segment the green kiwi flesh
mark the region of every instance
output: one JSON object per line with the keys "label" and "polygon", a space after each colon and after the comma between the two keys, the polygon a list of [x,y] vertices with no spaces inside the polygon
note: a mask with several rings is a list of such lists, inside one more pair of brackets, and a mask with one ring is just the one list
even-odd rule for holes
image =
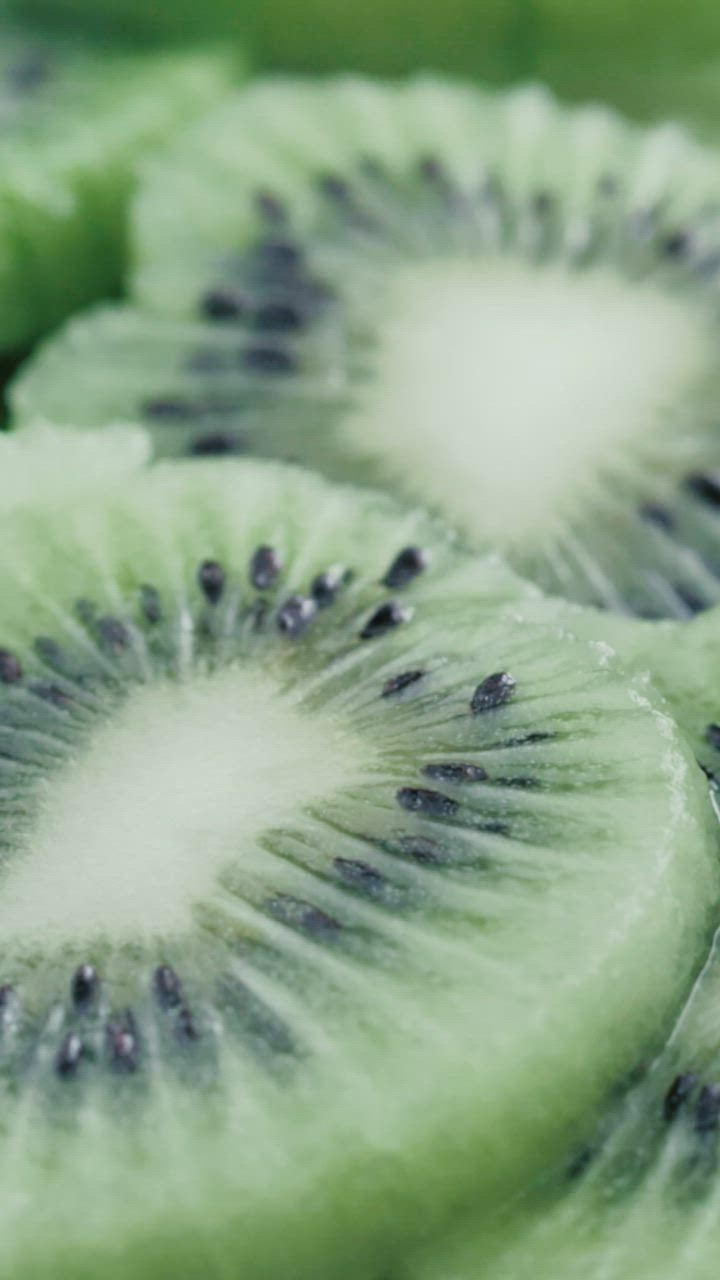
{"label": "green kiwi flesh", "polygon": [[685,618],[720,600],[717,317],[720,264],[720,165],[676,128],[634,131],[603,110],[563,111],[539,90],[493,95],[426,78],[398,88],[352,78],[313,85],[286,81],[255,84],[151,165],[137,206],[135,295],[144,312],[122,311],[76,322],[21,375],[13,403],[19,422],[38,414],[87,425],[121,414],[148,422],[160,451],[241,449],[299,459],[340,478],[371,483],[438,509],[472,546],[501,548],[516,568],[554,594],[620,612]]}
{"label": "green kiwi flesh", "polygon": [[717,1011],[720,989],[720,957],[717,941],[664,1051],[651,1063],[591,1139],[550,1183],[540,1187],[510,1213],[499,1216],[490,1226],[467,1225],[393,1273],[393,1280],[575,1280],[580,1276],[589,1280],[712,1280],[717,1273],[720,1191],[720,1046]]}
{"label": "green kiwi flesh", "polygon": [[[672,623],[634,628],[618,638],[623,657],[633,668],[651,671],[654,684],[667,698],[674,716],[689,740],[698,760],[716,792],[720,786],[720,609],[713,608],[685,625]],[[581,633],[587,634],[591,620],[583,618]]]}
{"label": "green kiwi flesh", "polygon": [[[247,1275],[258,1280],[373,1274],[465,1205],[493,1207],[570,1149],[609,1092],[660,1040],[700,961],[719,882],[705,784],[669,717],[605,652],[522,616],[533,596],[501,563],[464,554],[425,517],[280,464],[172,462],[144,470],[135,434],[98,436],[114,478],[88,491],[80,475],[64,500],[16,503],[1,516],[0,755],[0,1089],[0,1274],[12,1279]],[[82,472],[83,456],[68,436],[68,456]]]}
{"label": "green kiwi flesh", "polygon": [[74,309],[117,289],[125,262],[127,205],[137,162],[149,147],[166,140],[173,131],[214,104],[231,82],[232,61],[222,52],[132,53],[109,45],[100,46],[3,24],[0,31],[0,350],[17,349],[58,323]]}

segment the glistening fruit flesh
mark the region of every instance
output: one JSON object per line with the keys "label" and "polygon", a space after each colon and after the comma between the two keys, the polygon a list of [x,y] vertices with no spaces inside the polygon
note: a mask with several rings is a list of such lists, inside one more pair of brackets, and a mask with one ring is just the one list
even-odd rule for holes
{"label": "glistening fruit flesh", "polygon": [[0,709],[2,1088],[0,1167],[0,1274],[149,1277],[163,1271],[192,1276],[314,1277],[374,1273],[476,1196],[490,1209],[568,1148],[612,1086],[653,1046],[692,977],[718,886],[704,787],[670,720],[599,652],[522,618],[526,589],[500,565],[460,554],[425,519],[286,467],[228,463],[162,465],[71,503],[2,517]]}
{"label": "glistening fruit flesh", "polygon": [[574,1280],[579,1276],[592,1280],[667,1280],[712,1280],[717,1273],[720,1193],[720,1062],[717,1009],[720,992],[720,967],[717,939],[706,965],[663,1053],[559,1176],[529,1196],[526,1203],[488,1227],[469,1224],[393,1273],[393,1280],[534,1280],[538,1277]]}
{"label": "glistening fruit flesh", "polygon": [[168,452],[204,441],[300,458],[334,474],[380,484],[439,509],[475,547],[501,547],[521,571],[555,593],[622,612],[685,617],[720,599],[716,484],[720,251],[720,167],[714,155],[696,148],[679,130],[633,131],[604,110],[565,113],[539,91],[496,96],[426,79],[400,88],[343,79],[322,85],[261,84],[240,95],[154,165],[138,205],[136,297],[181,324],[125,313],[77,324],[22,378],[14,403],[21,419],[38,411],[88,424],[119,412],[142,414]]}

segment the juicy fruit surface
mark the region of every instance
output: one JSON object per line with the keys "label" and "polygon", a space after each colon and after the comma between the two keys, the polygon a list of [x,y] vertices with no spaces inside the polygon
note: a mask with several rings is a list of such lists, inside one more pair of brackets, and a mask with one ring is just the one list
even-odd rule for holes
{"label": "juicy fruit surface", "polygon": [[567,1148],[593,1107],[652,1044],[689,983],[718,886],[704,789],[670,721],[598,651],[522,619],[525,588],[500,565],[460,554],[426,520],[288,468],[232,463],[161,466],[70,507],[3,518],[0,744],[3,1142],[0,1151],[0,1274],[27,1276],[120,1274],[228,1275],[287,1276],[366,1274],[476,1194],[489,1206]]}
{"label": "juicy fruit surface", "polygon": [[73,309],[116,288],[124,261],[126,204],[133,184],[133,168],[147,146],[164,141],[176,128],[215,102],[230,80],[229,61],[222,55],[195,53],[133,55],[3,25],[0,56],[0,299],[2,303],[0,347],[16,348],[60,321]]}
{"label": "juicy fruit surface", "polygon": [[252,87],[154,166],[139,202],[137,298],[167,319],[123,311],[77,323],[21,379],[14,404],[21,420],[38,410],[89,424],[110,412],[142,415],[161,450],[243,448],[299,458],[333,474],[384,485],[440,511],[477,547],[502,547],[517,568],[554,593],[621,612],[684,618],[720,600],[716,406],[720,393],[716,366],[719,165],[674,128],[635,133],[601,110],[565,113],[538,91],[492,96],[425,79],[400,88],[343,79],[320,86],[283,82]]}
{"label": "juicy fruit surface", "polygon": [[717,942],[666,1048],[586,1148],[582,1149],[561,1176],[529,1198],[528,1204],[486,1229],[468,1227],[395,1273],[397,1280],[515,1280],[555,1277],[570,1280],[580,1275],[591,1280],[675,1280],[679,1276],[708,1280],[717,1274],[720,1122],[720,1041],[718,1036],[717,1003],[720,990],[720,964]]}
{"label": "juicy fruit surface", "polygon": [[75,499],[116,482],[121,483],[131,474],[141,469],[151,458],[151,441],[140,427],[115,426],[91,438],[83,431],[60,431],[48,424],[39,422],[20,433],[0,435],[0,514],[4,516],[23,507],[49,506]]}
{"label": "juicy fruit surface", "polygon": [[688,625],[666,624],[660,627],[641,627],[620,638],[620,649],[636,670],[643,666],[652,673],[653,681],[668,699],[672,712],[691,744],[715,791],[720,785],[720,662],[718,658],[718,641],[720,637],[720,610],[715,608],[707,611]]}

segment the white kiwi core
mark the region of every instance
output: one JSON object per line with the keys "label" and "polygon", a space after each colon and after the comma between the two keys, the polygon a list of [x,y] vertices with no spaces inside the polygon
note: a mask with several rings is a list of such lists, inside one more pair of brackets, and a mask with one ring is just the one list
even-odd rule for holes
{"label": "white kiwi core", "polygon": [[344,440],[356,453],[374,456],[408,494],[447,512],[477,543],[514,547],[555,536],[614,475],[642,472],[655,443],[661,452],[665,417],[713,366],[712,331],[705,313],[682,296],[636,279],[628,280],[608,268],[570,271],[561,265],[537,265],[500,258],[421,262],[390,273],[373,327],[377,337],[368,364],[369,371],[341,428]]}
{"label": "white kiwi core", "polygon": [[137,691],[91,739],[85,752],[51,777],[17,858],[6,869],[0,895],[0,938],[28,944],[103,938],[119,941],[179,935],[191,926],[194,904],[211,897],[224,866],[247,861],[254,874],[264,858],[255,841],[264,830],[302,818],[302,809],[355,782],[370,752],[328,715],[310,714],[256,672],[230,668],[221,673],[180,684],[169,682]]}

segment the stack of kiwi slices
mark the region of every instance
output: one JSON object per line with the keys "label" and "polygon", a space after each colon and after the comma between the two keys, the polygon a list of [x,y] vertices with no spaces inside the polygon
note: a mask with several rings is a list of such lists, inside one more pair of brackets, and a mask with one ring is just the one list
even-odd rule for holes
{"label": "stack of kiwi slices", "polygon": [[57,27],[57,4],[15,2],[20,21],[0,53],[0,113],[6,100],[3,349],[13,356],[43,335],[8,387],[9,428],[0,445],[0,1280],[679,1280],[711,1280],[720,1243],[719,841],[720,713],[720,159],[673,124],[642,131],[601,107],[565,109],[538,86],[501,93],[427,76],[390,84],[361,78],[261,79],[241,88],[233,6],[180,4],[167,45],[121,47],[126,1],[105,5],[102,42]]}

